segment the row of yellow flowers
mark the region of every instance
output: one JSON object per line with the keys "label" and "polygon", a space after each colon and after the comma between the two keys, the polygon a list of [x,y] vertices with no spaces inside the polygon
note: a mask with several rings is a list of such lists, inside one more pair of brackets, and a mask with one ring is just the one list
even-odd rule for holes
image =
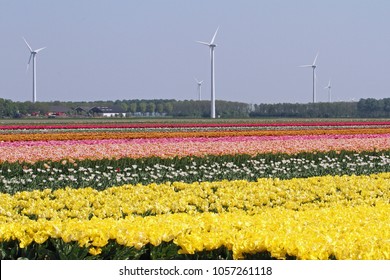
{"label": "row of yellow flowers", "polygon": [[[187,184],[177,182],[173,183],[114,187],[100,192],[90,188],[36,191],[18,193],[14,195],[0,194],[0,242],[11,240],[18,240],[22,248],[28,246],[31,242],[42,243],[49,238],[61,238],[66,242],[77,241],[80,246],[89,246],[91,254],[99,254],[101,249],[111,240],[115,240],[118,244],[140,248],[149,243],[156,246],[163,241],[175,243],[182,248],[180,252],[190,254],[205,250],[212,250],[224,246],[233,251],[235,259],[242,258],[244,253],[254,253],[268,250],[274,257],[285,258],[287,254],[302,259],[326,259],[333,256],[339,259],[390,259],[390,172],[367,176],[329,176],[287,180],[271,179],[260,179],[256,182],[236,181],[207,182]],[[154,214],[145,217],[136,214]]]}
{"label": "row of yellow flowers", "polygon": [[60,238],[66,242],[77,241],[79,245],[88,247],[91,254],[99,254],[109,240],[115,240],[118,244],[139,249],[149,243],[157,247],[163,242],[173,242],[181,248],[178,253],[188,254],[225,247],[233,252],[234,259],[244,258],[244,254],[251,254],[268,251],[273,257],[281,259],[285,258],[289,255],[301,259],[326,259],[333,258],[345,260],[350,259],[368,259],[373,260],[390,259],[390,204],[379,203],[375,206],[362,205],[353,207],[339,205],[329,208],[312,209],[304,211],[297,211],[281,208],[267,208],[253,216],[244,211],[217,213],[200,213],[192,215],[185,213],[179,213],[144,217],[138,216],[131,216],[118,220],[110,218],[94,218],[90,220],[68,219],[55,219],[51,220],[41,219],[37,221],[28,220],[1,224],[0,228],[2,233],[1,240],[19,239],[21,249],[33,242],[41,244],[49,238]]}
{"label": "row of yellow flowers", "polygon": [[54,191],[48,189],[43,191],[19,192],[14,195],[6,194],[0,194],[0,222],[22,221],[31,216],[46,219],[58,219],[76,218],[80,220],[85,220],[91,217],[120,219],[127,215],[162,214],[184,212],[188,214],[194,214],[198,212],[233,212],[239,210],[244,210],[249,214],[256,214],[261,212],[266,208],[273,208],[280,207],[293,210],[303,210],[337,206],[375,205],[379,203],[390,203],[390,173],[377,174],[360,176],[328,176],[282,180],[275,178],[262,178],[252,182],[243,180],[229,181],[184,183],[178,182],[161,184],[139,185],[126,185],[118,187],[114,187],[101,191],[90,188],[75,189],[67,188]]}
{"label": "row of yellow flowers", "polygon": [[275,136],[324,135],[340,135],[373,134],[385,134],[389,133],[389,128],[374,127],[372,128],[328,128],[314,129],[310,128],[302,129],[289,129],[267,130],[245,130],[239,131],[235,130],[199,131],[189,131],[179,132],[175,131],[157,132],[130,132],[112,131],[70,132],[34,133],[15,133],[0,134],[0,141],[14,142],[15,141],[40,141],[63,140],[94,140],[117,139],[155,138],[172,138],[195,137],[221,137],[244,136]]}

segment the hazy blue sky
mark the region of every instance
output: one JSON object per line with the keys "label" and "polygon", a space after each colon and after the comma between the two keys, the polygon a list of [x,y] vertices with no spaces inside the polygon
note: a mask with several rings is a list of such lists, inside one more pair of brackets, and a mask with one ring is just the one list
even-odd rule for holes
{"label": "hazy blue sky", "polygon": [[311,68],[298,68],[302,64],[311,64],[319,51],[317,63],[317,101],[327,101],[327,92],[324,88],[331,78],[333,100],[348,100],[364,98],[390,98],[390,1],[358,0],[289,1],[273,0],[264,1],[260,0],[164,0],[72,0],[64,1],[42,0],[0,0],[0,97],[20,101],[32,100],[32,68],[26,73],[29,52],[22,39],[23,35],[34,49],[48,47],[37,56],[37,101],[76,101],[130,99],[197,99],[197,87],[194,76],[204,81],[202,91],[204,99],[210,99],[210,61],[208,47],[194,42],[198,40],[209,41],[218,26],[220,27],[216,40],[215,58],[216,64],[216,98],[251,103],[312,102],[312,78]]}

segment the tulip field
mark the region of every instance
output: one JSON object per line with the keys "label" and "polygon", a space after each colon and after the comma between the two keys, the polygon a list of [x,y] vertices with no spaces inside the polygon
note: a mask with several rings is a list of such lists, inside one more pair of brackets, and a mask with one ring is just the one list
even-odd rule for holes
{"label": "tulip field", "polygon": [[179,121],[133,122],[129,121],[107,122],[80,122],[17,124],[0,123],[0,258],[5,259],[216,259],[385,260],[390,260],[390,120],[291,120]]}

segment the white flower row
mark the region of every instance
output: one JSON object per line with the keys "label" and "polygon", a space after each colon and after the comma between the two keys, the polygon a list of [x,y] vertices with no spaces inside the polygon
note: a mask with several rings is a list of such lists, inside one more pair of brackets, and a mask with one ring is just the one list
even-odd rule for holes
{"label": "white flower row", "polygon": [[219,162],[207,160],[200,163],[195,161],[185,164],[179,161],[169,164],[139,165],[133,164],[125,167],[105,166],[96,165],[92,167],[77,166],[60,168],[58,167],[52,168],[47,164],[47,168],[25,169],[21,172],[14,172],[10,169],[0,170],[0,191],[9,192],[37,188],[61,188],[66,186],[75,187],[85,187],[90,186],[100,188],[105,188],[115,185],[145,183],[173,181],[181,181],[185,182],[241,179],[252,180],[263,177],[272,177],[287,178],[320,176],[328,174],[334,175],[351,174],[366,174],[390,171],[390,155],[382,155],[378,156],[354,154],[353,156],[345,155],[326,156],[313,159],[309,159],[302,157],[292,157],[279,159],[263,158],[249,159],[243,162],[237,163],[233,161]]}

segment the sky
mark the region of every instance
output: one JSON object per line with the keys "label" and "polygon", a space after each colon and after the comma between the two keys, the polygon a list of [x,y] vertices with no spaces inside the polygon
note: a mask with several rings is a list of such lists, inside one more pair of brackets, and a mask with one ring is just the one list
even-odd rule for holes
{"label": "sky", "polygon": [[384,0],[235,0],[70,0],[64,1],[42,0],[0,0],[0,98],[22,101],[32,101],[32,66],[26,71],[30,52],[21,37],[25,37],[33,49],[47,47],[37,54],[37,101],[86,101],[136,99],[161,99],[194,100],[198,98],[197,84],[194,79],[202,80],[202,99],[210,101],[210,55],[208,47],[195,41],[210,41],[215,31],[219,27],[215,42],[215,69],[216,99],[256,104],[265,103],[308,103],[312,101],[312,69],[297,67],[303,64],[311,64],[318,52],[316,98],[318,102],[326,102],[328,98],[327,83],[331,80],[333,101],[356,101],[362,98],[390,98],[390,77],[388,67],[390,63],[390,1]]}

